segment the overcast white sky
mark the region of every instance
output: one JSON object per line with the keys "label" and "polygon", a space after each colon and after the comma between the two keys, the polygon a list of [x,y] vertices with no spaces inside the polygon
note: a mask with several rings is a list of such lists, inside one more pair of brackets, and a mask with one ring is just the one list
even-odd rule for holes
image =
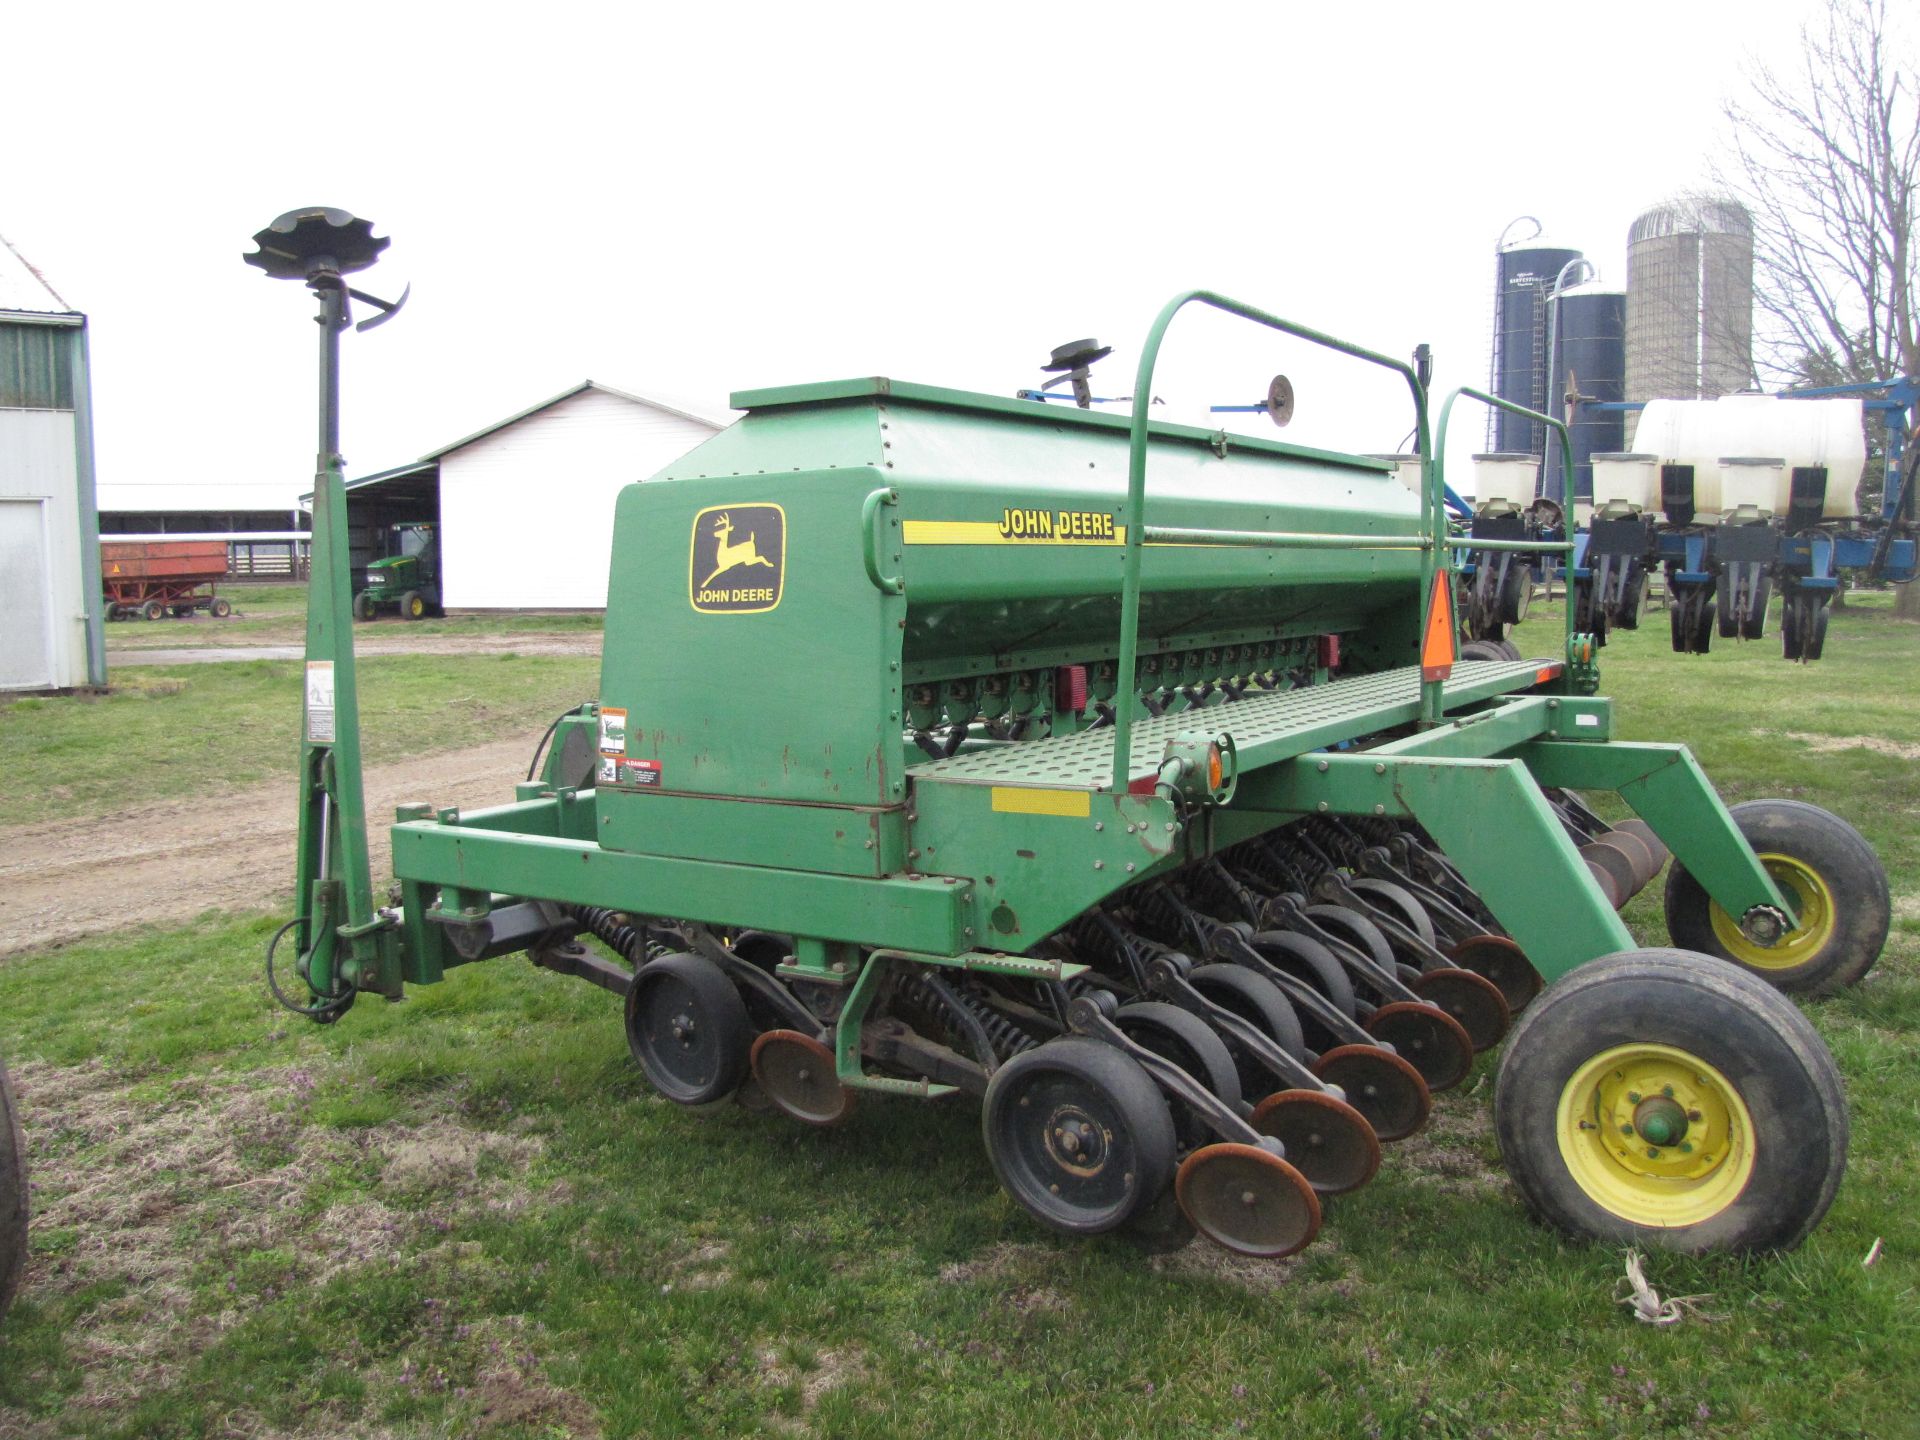
{"label": "overcast white sky", "polygon": [[[1051,346],[1089,334],[1117,347],[1098,372],[1102,393],[1124,394],[1150,317],[1172,292],[1202,284],[1395,355],[1430,340],[1441,386],[1485,382],[1493,242],[1510,218],[1530,212],[1623,285],[1625,232],[1639,210],[1701,180],[1745,58],[1790,59],[1811,0],[1203,5],[410,5],[107,5],[72,0],[11,8],[2,21],[0,229],[92,323],[99,474],[103,483],[270,483],[291,499],[312,473],[314,336],[307,293],[240,264],[252,233],[285,209],[327,203],[370,217],[395,243],[360,287],[414,298],[392,326],[347,340],[344,439],[351,474],[395,465],[587,378],[722,405],[732,389],[870,373],[1005,393],[1034,382]],[[1184,405],[1258,399],[1276,369],[1294,376],[1300,407],[1290,438],[1365,451],[1396,446],[1411,417],[1400,383],[1217,316],[1176,324],[1156,391]],[[1454,458],[1481,446],[1482,422],[1463,414]]]}

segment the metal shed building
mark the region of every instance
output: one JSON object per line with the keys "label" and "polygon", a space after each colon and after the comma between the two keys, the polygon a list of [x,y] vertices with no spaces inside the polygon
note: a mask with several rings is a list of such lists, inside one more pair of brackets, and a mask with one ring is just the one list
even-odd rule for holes
{"label": "metal shed building", "polygon": [[405,465],[349,481],[347,490],[354,584],[361,586],[367,561],[384,555],[388,528],[399,523],[435,522],[439,525],[443,600],[449,610],[580,610],[605,608],[614,502],[620,488],[654,473],[726,425],[729,418],[587,381]]}
{"label": "metal shed building", "polygon": [[52,689],[106,683],[99,550],[95,504],[86,317],[68,305],[4,238],[0,238],[0,691]]}

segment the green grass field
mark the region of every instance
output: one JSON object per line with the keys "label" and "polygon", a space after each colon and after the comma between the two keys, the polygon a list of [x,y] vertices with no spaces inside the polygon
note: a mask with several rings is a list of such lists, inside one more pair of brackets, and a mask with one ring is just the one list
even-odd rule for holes
{"label": "green grass field", "polygon": [[[1635,1323],[1616,1299],[1621,1253],[1567,1245],[1528,1220],[1499,1167],[1490,1118],[1491,1056],[1362,1192],[1332,1202],[1321,1239],[1293,1262],[1245,1263],[1200,1246],[1151,1260],[1117,1240],[1069,1244],[1038,1229],[996,1189],[968,1106],[872,1098],[843,1130],[821,1134],[731,1107],[694,1115],[654,1098],[627,1057],[613,998],[508,959],[318,1029],[271,1006],[259,978],[268,917],[212,915],[181,931],[140,933],[0,961],[0,1040],[21,1091],[36,1178],[33,1270],[0,1336],[0,1436],[410,1435],[1573,1436],[1906,1436],[1920,1433],[1920,974],[1920,633],[1871,598],[1837,617],[1819,665],[1784,665],[1775,639],[1692,658],[1667,654],[1664,616],[1604,652],[1621,739],[1686,739],[1729,799],[1788,794],[1837,810],[1860,826],[1888,863],[1897,915],[1880,967],[1855,991],[1807,1006],[1846,1074],[1854,1123],[1850,1174],[1827,1221],[1798,1253],[1763,1259],[1649,1257],[1648,1278],[1663,1295],[1699,1296],[1698,1318],[1665,1330]],[[260,724],[288,725],[280,671],[247,665],[205,683],[259,689]],[[388,678],[368,664],[368,719],[410,703],[411,662]],[[3,730],[7,794],[46,783]],[[1655,886],[1627,914],[1646,943],[1664,942]],[[1555,619],[1544,611],[1520,637],[1537,653],[1557,651]],[[533,661],[463,672],[475,694]]]}
{"label": "green grass field", "polygon": [[[293,774],[298,749],[302,684],[298,661],[240,661],[215,664],[128,667],[113,673],[108,693],[23,698],[0,704],[0,825],[111,813],[147,803],[232,791]],[[510,652],[489,655],[373,656],[358,660],[365,760],[372,765],[504,739],[526,731],[528,751],[552,716],[592,696],[598,685],[597,657],[520,655]]]}

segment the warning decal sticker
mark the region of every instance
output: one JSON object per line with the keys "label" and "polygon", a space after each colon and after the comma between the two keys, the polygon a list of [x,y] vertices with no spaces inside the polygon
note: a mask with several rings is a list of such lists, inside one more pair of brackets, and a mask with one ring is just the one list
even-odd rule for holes
{"label": "warning decal sticker", "polygon": [[306,668],[305,699],[307,738],[310,742],[335,742],[335,688],[334,665],[333,661],[308,661]]}
{"label": "warning decal sticker", "polygon": [[621,778],[627,784],[651,788],[659,788],[662,784],[662,763],[655,760],[628,760],[621,763]]}
{"label": "warning decal sticker", "polygon": [[753,614],[774,610],[780,602],[784,577],[785,519],[782,507],[768,502],[705,508],[694,517],[690,544],[689,599],[696,612],[715,614]]}
{"label": "warning decal sticker", "polygon": [[617,756],[625,753],[628,712],[625,708],[603,707],[599,713],[599,751],[604,755]]}

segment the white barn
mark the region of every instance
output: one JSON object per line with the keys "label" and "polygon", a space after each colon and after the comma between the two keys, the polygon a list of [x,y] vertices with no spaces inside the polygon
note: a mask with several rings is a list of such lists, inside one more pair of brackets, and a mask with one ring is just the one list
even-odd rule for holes
{"label": "white barn", "polygon": [[605,608],[615,499],[621,488],[655,473],[726,425],[729,418],[588,381],[431,453],[412,464],[349,481],[347,489],[357,587],[366,562],[384,553],[390,525],[431,520],[439,524],[443,603],[448,610],[577,610]]}
{"label": "white barn", "polygon": [[0,691],[57,689],[106,683],[100,560],[95,503],[86,316],[70,307],[5,239],[0,237]]}

